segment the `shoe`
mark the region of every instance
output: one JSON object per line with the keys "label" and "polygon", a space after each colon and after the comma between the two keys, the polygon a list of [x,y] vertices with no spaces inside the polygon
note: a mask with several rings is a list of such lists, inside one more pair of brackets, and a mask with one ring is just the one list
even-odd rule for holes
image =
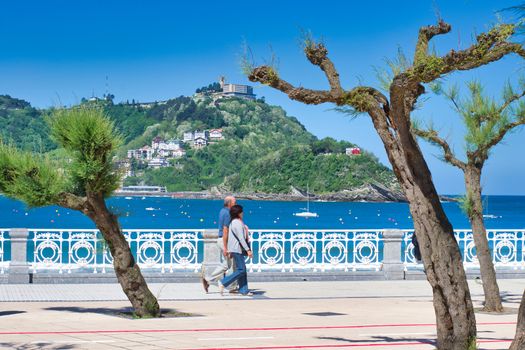
{"label": "shoe", "polygon": [[239,289],[237,288],[229,290],[229,293],[232,294],[237,294],[239,293]]}
{"label": "shoe", "polygon": [[201,281],[204,289],[207,294],[209,289],[209,284],[205,278],[203,277],[201,277]]}
{"label": "shoe", "polygon": [[225,288],[221,282],[220,281],[217,282],[218,284],[219,291],[221,295],[222,297],[224,294],[224,288]]}
{"label": "shoe", "polygon": [[242,293],[240,293],[240,295],[245,296],[254,296],[254,293],[252,292],[248,292],[244,294]]}

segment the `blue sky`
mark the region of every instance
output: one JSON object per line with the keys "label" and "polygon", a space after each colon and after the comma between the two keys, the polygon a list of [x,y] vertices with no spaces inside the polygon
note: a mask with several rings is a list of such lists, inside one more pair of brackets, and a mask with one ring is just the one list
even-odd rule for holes
{"label": "blue sky", "polygon": [[[105,93],[105,77],[109,76],[109,89],[119,101],[131,100],[150,101],[191,94],[196,88],[214,81],[222,74],[231,82],[246,83],[239,64],[243,40],[248,43],[258,63],[263,63],[274,53],[277,58],[280,75],[293,83],[314,88],[327,88],[327,83],[318,68],[310,65],[302,54],[299,43],[301,30],[310,30],[316,36],[322,37],[341,75],[344,86],[349,88],[359,83],[377,86],[374,67],[383,67],[385,57],[394,57],[399,46],[411,57],[419,26],[435,23],[437,12],[453,26],[453,32],[434,41],[438,52],[467,47],[472,41],[473,34],[481,32],[497,21],[495,12],[520,1],[446,0],[378,1],[267,1],[261,2],[239,1],[64,1],[22,1],[4,2],[0,14],[0,93],[28,100],[37,107],[74,103],[87,96]],[[351,141],[375,153],[383,163],[388,164],[384,149],[368,117],[364,115],[354,120],[334,111],[330,105],[307,106],[291,101],[285,95],[257,85],[254,91],[272,104],[282,105],[289,114],[297,117],[311,132],[320,137],[330,136]],[[522,130],[506,138],[505,143],[496,148],[486,167],[483,185],[486,194],[525,194],[523,175],[525,171],[525,138]],[[509,57],[495,64],[472,72],[455,74],[446,79],[446,84],[476,79],[486,85],[488,92],[497,96],[504,82],[524,74],[520,60],[515,57]],[[414,113],[418,118],[431,119],[448,136],[458,154],[463,152],[461,123],[446,101],[430,95],[422,109]],[[438,149],[422,144],[439,193],[462,193],[464,189],[461,173],[437,159]]]}

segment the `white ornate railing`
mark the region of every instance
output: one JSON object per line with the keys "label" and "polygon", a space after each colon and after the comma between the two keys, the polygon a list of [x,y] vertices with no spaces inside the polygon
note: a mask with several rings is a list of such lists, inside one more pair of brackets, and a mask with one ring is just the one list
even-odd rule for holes
{"label": "white ornate railing", "polygon": [[[38,270],[49,269],[57,270],[61,273],[65,271],[69,273],[73,270],[88,270],[94,273],[105,273],[108,268],[112,268],[112,258],[102,237],[98,230],[71,230],[31,229],[30,238],[33,243],[33,250],[31,266],[35,274]],[[123,230],[124,234],[140,267],[157,269],[161,272],[172,272],[176,270],[192,270],[197,271],[200,266],[199,253],[199,246],[202,242],[202,230]]]}
{"label": "white ornate railing", "polygon": [[[495,267],[501,267],[517,269],[525,269],[525,230],[496,230],[488,229],[487,236],[492,255],[493,260]],[[455,235],[462,255],[465,268],[479,268],[479,261],[477,260],[475,243],[474,243],[472,230],[455,230]],[[406,270],[410,267],[414,267],[419,265],[414,256],[414,247],[411,241],[414,230],[402,230],[405,231],[403,249],[403,260]]]}
{"label": "white ornate railing", "polygon": [[291,272],[298,269],[313,269],[313,271],[322,271],[338,269],[346,271],[350,270],[355,271],[359,269],[370,269],[379,270],[381,266],[380,258],[381,244],[381,230],[253,230],[252,235],[252,247],[255,255],[248,263],[249,271],[261,271],[265,269],[272,269]]}
{"label": "white ornate railing", "polygon": [[8,265],[8,263],[6,257],[6,245],[5,243],[8,239],[6,234],[10,231],[7,229],[0,229],[0,274],[3,274]]}
{"label": "white ornate railing", "polygon": [[[383,234],[384,230],[253,230],[251,234],[254,257],[246,262],[250,271],[255,272],[272,270],[286,272],[302,270],[321,271],[334,271],[379,270],[382,264],[384,243]],[[112,268],[112,259],[98,230],[58,229],[29,229],[28,259],[32,272],[47,270],[70,273],[74,271],[85,271],[95,273],[103,273]],[[143,268],[165,273],[177,271],[198,271],[204,258],[203,254],[204,250],[203,230],[193,229],[189,230],[123,230],[138,264]],[[500,268],[525,269],[525,230],[487,230],[488,238],[495,266]],[[479,268],[471,230],[456,230],[455,234],[462,254],[465,268]],[[422,268],[415,259],[411,240],[414,230],[403,230],[404,236],[401,246],[400,258],[404,265],[405,271],[411,268]],[[0,229],[0,273],[5,273],[9,262],[10,248],[9,229]]]}

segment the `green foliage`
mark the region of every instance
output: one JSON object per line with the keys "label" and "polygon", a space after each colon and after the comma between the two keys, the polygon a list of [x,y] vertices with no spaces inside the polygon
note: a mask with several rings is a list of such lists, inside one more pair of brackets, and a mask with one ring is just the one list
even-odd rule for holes
{"label": "green foliage", "polygon": [[369,183],[380,183],[390,186],[393,182],[393,177],[391,171],[381,164],[371,154],[365,153],[358,156],[348,156],[342,153],[327,155],[321,153],[316,155],[310,145],[298,145],[284,148],[255,161],[247,167],[243,167],[237,177],[230,178],[231,186],[236,191],[280,193],[289,191],[291,186],[305,189],[308,183],[311,190],[317,193],[335,192],[360,186]]}
{"label": "green foliage", "polygon": [[31,207],[35,207],[48,205],[56,203],[59,194],[67,189],[67,182],[59,168],[57,162],[51,160],[47,157],[29,152],[20,150],[13,146],[4,143],[0,143],[0,192],[11,198],[21,200]]}
{"label": "green foliage", "polygon": [[0,95],[0,139],[13,145],[20,149],[31,151],[44,152],[51,150],[55,147],[50,139],[48,135],[48,129],[43,117],[42,112],[30,106],[28,102],[18,99],[12,98],[7,95]]}
{"label": "green foliage", "polygon": [[289,192],[291,185],[305,188],[307,179],[311,180],[312,188],[320,192],[338,191],[371,182],[377,182],[390,186],[393,182],[393,175],[372,156],[366,153],[356,157],[350,157],[343,154],[347,147],[354,147],[352,143],[327,138],[319,140],[309,133],[294,117],[290,117],[280,108],[253,101],[231,99],[221,101],[217,106],[211,107],[202,102],[197,104],[192,110],[195,114],[200,108],[208,118],[199,117],[199,121],[179,115],[185,108],[166,114],[166,119],[140,144],[132,144],[138,147],[150,142],[157,135],[181,137],[181,132],[195,129],[197,125],[202,129],[210,129],[217,112],[222,118],[222,127],[225,140],[210,145],[200,150],[187,150],[187,157],[176,161],[180,166],[153,170],[148,168],[140,177],[126,178],[125,185],[147,184],[167,186],[169,191],[204,190],[216,186],[223,186],[235,191],[258,192]]}
{"label": "green foliage", "polygon": [[103,108],[106,115],[111,118],[120,134],[124,136],[124,141],[128,142],[140,136],[148,126],[155,124],[158,120],[154,116],[150,116],[144,109],[139,106],[135,106],[126,104],[105,104]]}
{"label": "green foliage", "polygon": [[207,86],[206,86],[196,89],[195,93],[206,93],[221,92],[222,90],[219,83],[217,82],[213,82],[215,83],[212,83]]}
{"label": "green foliage", "polygon": [[472,216],[474,212],[474,201],[470,192],[468,192],[463,196],[458,198],[459,207],[460,207],[467,217],[472,217]]}
{"label": "green foliage", "polygon": [[[377,182],[389,186],[393,181],[392,173],[381,165],[373,156],[367,154],[357,157],[349,157],[343,154],[346,148],[356,146],[351,143],[327,138],[320,140],[309,133],[295,117],[288,116],[282,108],[268,105],[262,101],[250,101],[239,99],[226,99],[215,102],[207,98],[195,99],[182,96],[163,102],[141,107],[137,102],[114,104],[107,100],[85,101],[79,106],[69,109],[34,110],[22,101],[10,99],[7,105],[14,108],[29,108],[35,115],[35,132],[40,132],[46,140],[47,162],[63,162],[61,175],[69,185],[56,185],[83,197],[87,192],[101,191],[107,196],[118,186],[119,175],[112,166],[115,150],[120,158],[124,158],[128,149],[135,149],[151,143],[154,137],[160,136],[166,139],[182,138],[183,132],[221,128],[226,139],[200,150],[187,149],[187,157],[173,161],[172,167],[155,170],[146,169],[147,162],[133,162],[132,167],[140,176],[125,179],[128,185],[146,184],[167,186],[170,191],[205,190],[217,185],[240,191],[271,191],[288,192],[291,185],[304,187],[308,178],[314,190],[320,192],[338,191],[371,182]],[[15,124],[11,128],[14,139],[21,140],[28,135],[27,123]],[[23,141],[14,144],[20,148],[33,149],[33,142]],[[7,111],[11,117],[24,109],[6,109],[1,111]],[[287,169],[284,173],[290,176],[289,181],[280,173],[283,169]],[[48,115],[50,131],[43,115]],[[57,149],[49,134],[60,145]],[[118,135],[123,135],[123,146]],[[265,176],[259,180],[259,172]]]}
{"label": "green foliage", "polygon": [[393,59],[387,58],[383,59],[387,67],[388,68],[380,67],[374,67],[375,73],[380,85],[381,89],[387,92],[389,91],[394,77],[407,70],[411,65],[411,63],[404,53],[401,47],[398,48],[397,56]]}
{"label": "green foliage", "polygon": [[521,96],[525,90],[525,82],[521,78],[519,82],[520,91],[516,92],[511,84],[507,83],[504,88],[502,94],[502,102],[485,94],[482,85],[476,81],[468,82],[468,94],[464,99],[460,95],[460,91],[457,85],[452,86],[444,94],[452,101],[455,108],[462,118],[467,130],[465,137],[466,148],[468,152],[481,151],[483,159],[487,157],[491,147],[495,145],[500,135],[504,136],[506,132],[515,127],[513,123],[525,123],[525,103],[521,100]]}
{"label": "green foliage", "polygon": [[112,161],[114,153],[121,143],[120,137],[115,130],[113,122],[108,118],[100,108],[95,108],[80,106],[69,109],[56,109],[48,120],[53,138],[66,152],[71,161],[67,167],[67,173],[74,187],[73,193],[84,196],[88,193],[102,193],[107,197],[119,186],[120,175],[114,170]]}

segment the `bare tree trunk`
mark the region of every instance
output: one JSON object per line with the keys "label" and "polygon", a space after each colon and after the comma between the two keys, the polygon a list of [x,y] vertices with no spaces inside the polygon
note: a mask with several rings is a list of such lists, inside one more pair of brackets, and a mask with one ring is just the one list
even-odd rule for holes
{"label": "bare tree trunk", "polygon": [[525,291],[524,293],[519,308],[517,324],[515,337],[509,349],[510,350],[525,350]]}
{"label": "bare tree trunk", "polygon": [[410,81],[400,77],[393,81],[390,92],[391,105],[386,121],[380,110],[370,112],[376,129],[383,142],[394,171],[408,200],[427,278],[433,289],[433,301],[437,324],[438,348],[444,350],[468,350],[476,341],[476,324],[474,311],[459,248],[453,232],[453,228],[445,214],[434,185],[430,171],[421,151],[410,129],[410,115],[414,100],[422,93],[419,86],[412,86]]}
{"label": "bare tree trunk", "polygon": [[485,301],[483,310],[491,312],[503,312],[503,308],[498,283],[497,285],[496,273],[493,262],[483,218],[483,209],[481,191],[481,170],[469,162],[465,170],[465,180],[468,199],[470,201],[468,211],[468,216],[471,224],[477,257],[480,265],[480,270],[483,286]]}
{"label": "bare tree trunk", "polygon": [[160,308],[156,298],[149,289],[140,269],[133,256],[130,247],[123,234],[117,217],[107,208],[104,198],[99,194],[88,196],[88,204],[89,208],[87,214],[94,222],[102,234],[107,244],[113,259],[114,270],[118,280],[124,292],[133,306],[135,314],[139,317],[160,317]]}

